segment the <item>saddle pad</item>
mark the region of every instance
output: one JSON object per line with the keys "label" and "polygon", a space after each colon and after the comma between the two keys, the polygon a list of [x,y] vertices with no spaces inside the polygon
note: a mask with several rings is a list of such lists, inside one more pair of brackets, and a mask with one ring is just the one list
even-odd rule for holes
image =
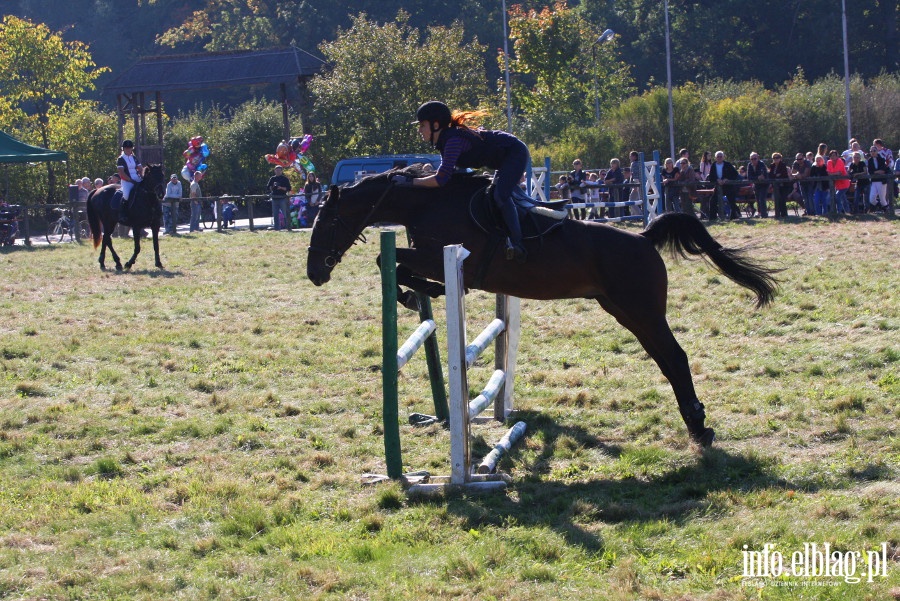
{"label": "saddle pad", "polygon": [[[562,224],[564,219],[569,215],[566,211],[556,211],[547,207],[531,205],[524,207],[519,203],[519,199],[514,196],[514,200],[519,211],[520,217],[520,223],[524,239],[539,238]],[[495,233],[505,237],[505,226],[497,211],[492,199],[492,186],[474,192],[469,202],[469,209],[470,217],[481,230],[488,234]]]}

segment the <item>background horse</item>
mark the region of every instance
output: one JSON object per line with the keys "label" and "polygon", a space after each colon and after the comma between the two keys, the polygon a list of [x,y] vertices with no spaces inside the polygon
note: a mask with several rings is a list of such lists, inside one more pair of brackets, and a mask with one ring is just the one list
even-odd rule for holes
{"label": "background horse", "polygon": [[[134,187],[132,204],[129,213],[130,224],[134,240],[134,252],[123,268],[129,269],[133,266],[140,251],[140,241],[144,228],[150,227],[152,235],[156,267],[163,269],[159,253],[158,233],[161,226],[162,212],[160,200],[163,196],[165,178],[161,165],[152,165],[144,168],[141,182]],[[113,247],[111,235],[119,221],[119,208],[111,206],[111,201],[118,188],[112,185],[108,185],[90,193],[87,203],[87,213],[95,250],[102,243],[99,259],[100,267],[105,270],[105,252],[108,247],[118,272],[123,269],[120,259]]]}
{"label": "background horse", "polygon": [[[490,182],[488,177],[456,174],[444,188],[394,187],[389,180],[394,171],[366,178],[349,187],[332,187],[315,221],[308,253],[307,276],[317,286],[325,283],[345,252],[358,240],[364,241],[363,228],[374,223],[394,223],[404,225],[411,239],[411,249],[397,249],[397,282],[435,297],[443,292],[443,246],[462,243],[471,254],[463,266],[465,287],[533,299],[587,298],[596,300],[616,320],[633,333],[670,382],[692,440],[703,446],[711,445],[716,435],[705,424],[704,406],[696,396],[687,356],[678,343],[666,321],[667,271],[658,249],[669,249],[674,256],[699,255],[710,261],[727,277],[755,293],[758,307],[769,304],[778,285],[772,271],[746,259],[741,251],[720,246],[695,216],[682,213],[665,213],[639,234],[593,222],[567,220],[544,236],[525,240],[529,258],[523,263],[504,260],[500,234],[493,239],[470,218],[469,200],[481,195]],[[402,171],[418,175],[416,166]]]}

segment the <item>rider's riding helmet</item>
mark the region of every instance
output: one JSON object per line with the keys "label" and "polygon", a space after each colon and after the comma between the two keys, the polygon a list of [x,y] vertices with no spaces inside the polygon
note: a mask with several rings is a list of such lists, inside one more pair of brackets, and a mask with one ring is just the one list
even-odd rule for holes
{"label": "rider's riding helmet", "polygon": [[416,122],[426,121],[430,123],[437,122],[441,128],[450,126],[451,120],[451,112],[447,105],[439,101],[430,101],[421,105],[416,112]]}
{"label": "rider's riding helmet", "polygon": [[134,142],[129,139],[125,139],[122,144],[122,148],[133,148],[134,146]]}

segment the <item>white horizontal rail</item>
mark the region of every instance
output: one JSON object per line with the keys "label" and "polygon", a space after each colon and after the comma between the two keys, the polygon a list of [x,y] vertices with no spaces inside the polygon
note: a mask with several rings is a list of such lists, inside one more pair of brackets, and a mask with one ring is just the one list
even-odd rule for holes
{"label": "white horizontal rail", "polygon": [[503,437],[497,444],[491,452],[486,456],[477,469],[477,473],[482,474],[486,474],[493,473],[501,457],[510,450],[513,445],[523,436],[526,429],[526,423],[520,421],[515,424]]}
{"label": "white horizontal rail", "polygon": [[432,320],[426,320],[421,323],[415,331],[397,351],[398,372],[406,364],[417,350],[423,345],[425,341],[436,329],[436,323]]}
{"label": "white horizontal rail", "polygon": [[466,366],[470,367],[491,342],[495,340],[499,334],[503,332],[506,327],[505,323],[502,319],[496,318],[480,333],[472,343],[466,346],[465,353]]}
{"label": "white horizontal rail", "polygon": [[468,405],[468,415],[470,420],[474,418],[484,411],[487,407],[491,405],[501,389],[505,381],[506,376],[504,371],[499,369],[494,371],[483,391],[474,399]]}

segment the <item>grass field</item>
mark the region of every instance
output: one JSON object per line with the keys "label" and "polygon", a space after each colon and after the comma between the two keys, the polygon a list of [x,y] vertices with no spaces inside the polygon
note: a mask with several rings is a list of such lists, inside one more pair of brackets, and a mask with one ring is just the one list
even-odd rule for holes
{"label": "grass field", "polygon": [[[900,221],[863,218],[833,222],[820,218],[713,225],[712,234],[728,245],[755,244],[754,256],[783,268],[781,293],[772,308],[754,312],[751,296],[700,261],[670,262],[669,319],[689,359],[718,443],[705,453],[690,445],[669,385],[632,336],[589,301],[524,302],[515,404],[529,428],[525,441],[501,465],[515,480],[506,494],[409,500],[397,484],[361,485],[361,474],[385,471],[381,432],[380,301],[375,242],[353,248],[327,285],[316,289],[304,277],[308,232],[227,232],[162,239],[163,272],[155,269],[146,247],[132,273],[100,272],[92,248],[70,244],[0,250],[0,599],[438,599],[603,600],[900,599]],[[745,578],[747,552],[779,551],[787,571],[805,543],[831,546],[831,576],[803,577],[801,567],[781,577]],[[449,436],[443,428],[401,425],[405,469],[449,474]],[[401,373],[401,414],[432,411],[424,361],[419,355]],[[489,322],[494,297],[474,292],[467,300],[471,331]],[[474,450],[482,454],[503,432],[499,424],[479,427]],[[469,376],[476,393],[493,368],[489,351]],[[401,311],[400,332],[411,333],[417,316]],[[440,325],[444,301],[434,303]]]}

